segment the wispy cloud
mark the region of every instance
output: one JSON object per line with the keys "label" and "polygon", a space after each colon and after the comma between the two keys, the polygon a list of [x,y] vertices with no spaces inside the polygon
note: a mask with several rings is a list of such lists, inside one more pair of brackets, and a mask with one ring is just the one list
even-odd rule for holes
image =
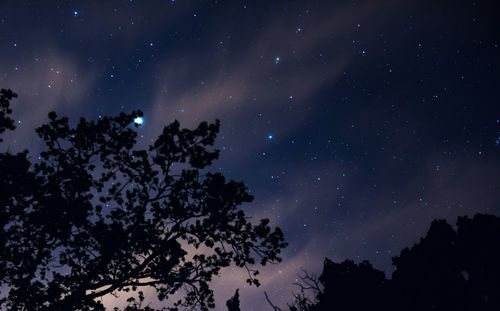
{"label": "wispy cloud", "polygon": [[54,110],[63,115],[76,112],[82,115],[86,114],[88,107],[85,103],[87,94],[93,92],[97,78],[97,74],[90,69],[82,67],[78,62],[76,57],[55,48],[43,53],[37,53],[33,55],[20,54],[6,63],[1,64],[2,67],[11,69],[0,80],[1,88],[11,88],[20,96],[12,101],[13,113],[17,127],[15,134],[15,138],[9,141],[15,143],[14,149],[25,148],[34,141],[35,135],[34,128],[47,120],[47,112]]}

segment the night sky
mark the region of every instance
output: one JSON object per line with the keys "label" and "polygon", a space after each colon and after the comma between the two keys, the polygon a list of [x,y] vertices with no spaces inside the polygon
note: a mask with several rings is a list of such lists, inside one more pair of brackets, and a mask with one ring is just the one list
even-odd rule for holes
{"label": "night sky", "polygon": [[45,122],[51,109],[76,121],[81,116],[93,119],[139,109],[145,112],[143,127],[139,128],[141,145],[147,145],[159,134],[163,126],[177,119],[186,127],[195,127],[200,121],[221,119],[221,131],[216,144],[222,155],[211,169],[246,183],[256,201],[243,207],[254,218],[270,217],[272,224],[281,227],[289,244],[281,264],[262,269],[261,288],[245,286],[245,272],[228,267],[214,283],[219,311],[239,287],[243,310],[269,309],[263,294],[265,289],[276,304],[283,306],[292,300],[293,283],[301,268],[320,274],[324,256],[336,261],[368,259],[378,268],[391,273],[391,257],[423,236],[433,218],[445,218],[454,224],[458,215],[472,215],[478,212],[500,215],[500,37],[497,1],[240,1],[125,0],[119,1],[0,1],[0,88],[12,88],[20,97],[13,102],[17,131],[6,136],[1,151],[30,149],[35,160],[40,147],[33,129]]}

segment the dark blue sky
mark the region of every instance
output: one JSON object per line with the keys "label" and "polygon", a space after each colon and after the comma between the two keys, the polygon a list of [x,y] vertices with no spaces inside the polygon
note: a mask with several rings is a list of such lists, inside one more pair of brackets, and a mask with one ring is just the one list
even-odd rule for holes
{"label": "dark blue sky", "polygon": [[44,122],[52,109],[75,120],[81,116],[92,118],[137,109],[145,111],[145,125],[140,129],[143,145],[151,141],[165,125],[178,118],[183,126],[194,127],[199,121],[221,119],[222,125],[218,143],[222,156],[213,168],[232,178],[245,181],[257,200],[244,208],[254,217],[267,217],[284,230],[289,244],[283,264],[264,269],[261,289],[246,288],[243,275],[231,268],[215,284],[220,308],[239,286],[243,310],[260,310],[266,303],[262,292],[266,289],[277,304],[290,301],[295,277],[302,267],[319,274],[324,256],[336,261],[369,259],[375,266],[390,273],[391,257],[423,236],[433,218],[445,218],[454,223],[457,216],[479,212],[500,215],[500,128],[499,75],[500,35],[496,1],[180,1],[19,1],[0,2],[0,88],[11,88],[20,95],[13,104],[19,127],[1,147],[14,149],[38,148],[34,128]]}

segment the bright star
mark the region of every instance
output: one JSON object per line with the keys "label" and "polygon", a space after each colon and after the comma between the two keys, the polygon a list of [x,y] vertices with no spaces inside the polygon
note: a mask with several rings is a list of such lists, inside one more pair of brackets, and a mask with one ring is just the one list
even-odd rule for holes
{"label": "bright star", "polygon": [[134,119],[134,123],[135,123],[140,126],[142,126],[144,122],[144,119],[141,117],[137,117]]}
{"label": "bright star", "polygon": [[79,12],[75,10],[73,13],[74,17],[77,17],[78,13]]}
{"label": "bright star", "polygon": [[272,140],[273,139],[273,135],[271,134],[268,135],[268,140]]}

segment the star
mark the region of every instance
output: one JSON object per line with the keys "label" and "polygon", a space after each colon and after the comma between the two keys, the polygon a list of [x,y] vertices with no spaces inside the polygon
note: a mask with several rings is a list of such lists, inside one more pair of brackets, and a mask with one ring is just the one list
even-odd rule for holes
{"label": "star", "polygon": [[138,126],[142,126],[144,122],[144,119],[141,117],[137,117],[134,119],[134,123],[138,125]]}

